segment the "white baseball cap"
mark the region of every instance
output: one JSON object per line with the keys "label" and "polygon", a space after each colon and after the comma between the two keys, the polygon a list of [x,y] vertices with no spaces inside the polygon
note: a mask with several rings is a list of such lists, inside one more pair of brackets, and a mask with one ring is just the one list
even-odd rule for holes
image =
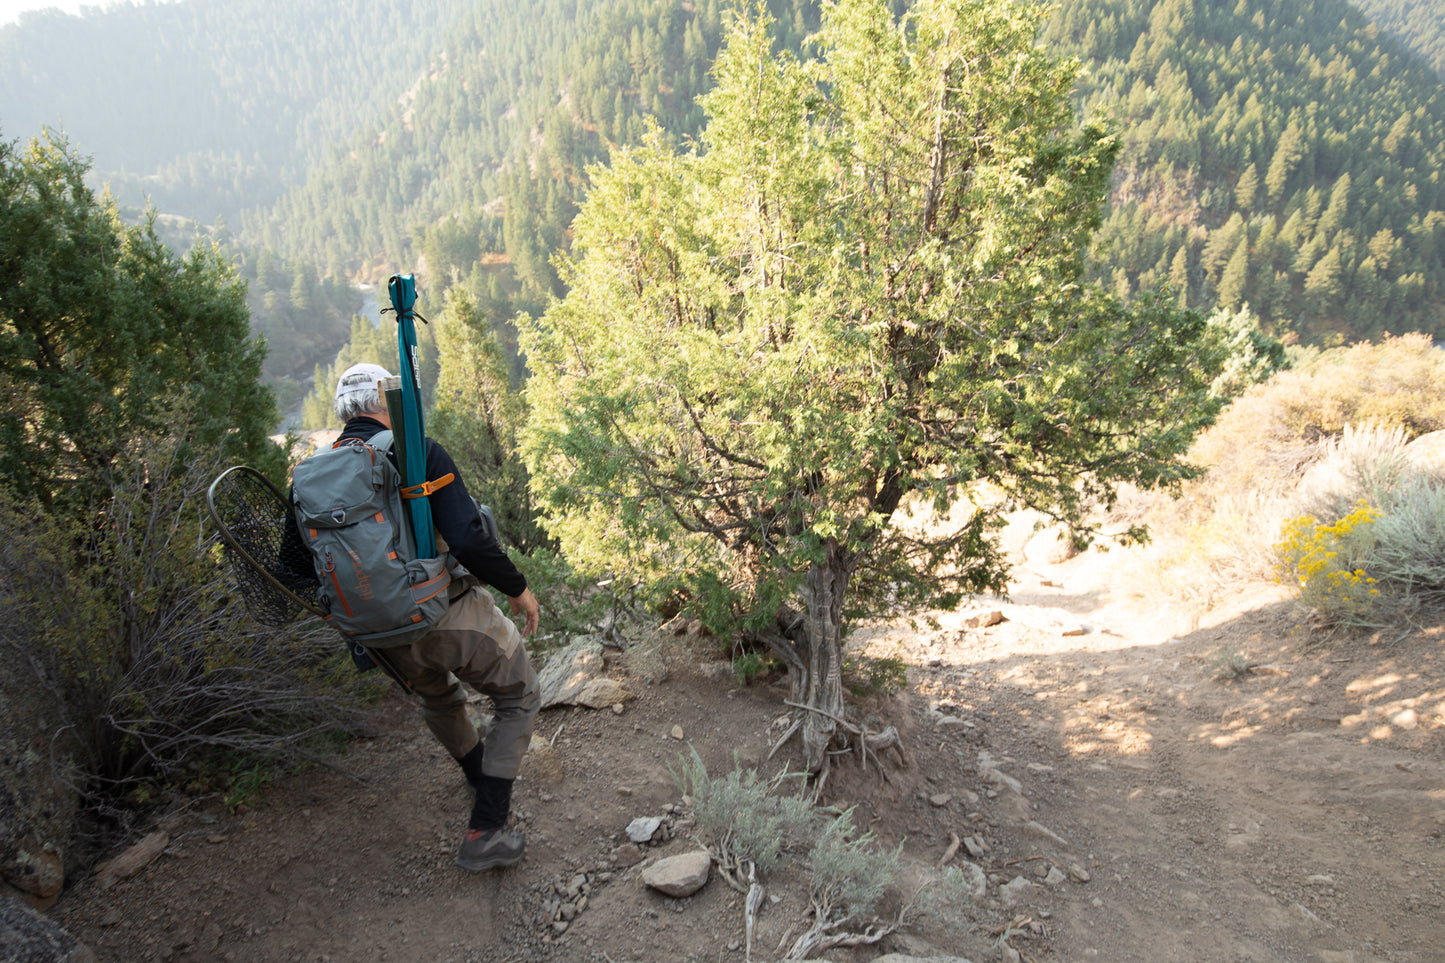
{"label": "white baseball cap", "polygon": [[352,393],[369,389],[376,390],[379,381],[392,376],[387,370],[379,365],[368,363],[360,363],[352,366],[342,373],[337,383],[336,392],[337,399]]}

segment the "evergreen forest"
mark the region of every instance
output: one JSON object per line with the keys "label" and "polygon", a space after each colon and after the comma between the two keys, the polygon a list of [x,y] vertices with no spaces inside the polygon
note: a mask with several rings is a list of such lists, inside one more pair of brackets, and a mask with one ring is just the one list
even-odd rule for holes
{"label": "evergreen forest", "polygon": [[[183,0],[177,3],[115,6],[76,17],[46,11],[0,29],[0,137],[16,141],[53,126],[90,162],[93,186],[107,186],[124,214],[138,222],[148,204],[158,213],[157,228],[174,245],[215,241],[247,282],[252,325],[271,347],[264,373],[287,410],[298,405],[309,377],[331,364],[362,304],[355,285],[376,285],[394,272],[416,272],[437,311],[449,289],[462,288],[495,329],[515,378],[524,373],[512,319],[537,314],[566,292],[553,260],[570,245],[570,226],[590,186],[589,165],[605,163],[615,148],[638,144],[653,126],[679,151],[698,138],[704,117],[698,98],[714,85],[713,65],[732,6],[725,0],[345,0]],[[1126,299],[1161,287],[1183,307],[1248,311],[1275,337],[1323,345],[1445,328],[1445,90],[1440,2],[1313,0],[1063,0],[1040,36],[1046,50],[1082,61],[1074,96],[1081,119],[1100,112],[1121,140],[1108,205],[1089,257],[1089,273]],[[808,58],[820,6],[810,0],[767,0],[777,46]]]}

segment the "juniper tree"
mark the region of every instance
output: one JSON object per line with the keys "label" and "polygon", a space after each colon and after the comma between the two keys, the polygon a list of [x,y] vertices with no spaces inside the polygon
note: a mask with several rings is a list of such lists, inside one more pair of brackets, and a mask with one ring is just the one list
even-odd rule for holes
{"label": "juniper tree", "polygon": [[250,337],[243,283],[212,247],[199,247],[179,257],[160,241],[151,223],[128,227],[111,202],[98,200],[84,182],[88,164],[49,134],[22,147],[0,142],[0,484],[48,508],[83,506],[101,491],[116,462],[138,438],[175,425],[172,411],[188,412],[184,441],[279,473],[285,464],[280,450],[265,437],[277,421],[274,399],[258,380],[265,346]]}
{"label": "juniper tree", "polygon": [[[992,534],[1002,504],[1028,505],[1079,526],[1090,504],[1111,504],[1118,483],[1171,487],[1191,473],[1181,458],[1191,438],[1217,411],[1207,392],[1218,361],[1201,317],[1147,297],[1129,308],[1083,280],[1082,255],[1106,197],[1117,141],[1098,120],[1077,124],[1069,100],[1078,65],[1050,58],[1034,43],[1044,12],[1028,3],[920,0],[899,20],[886,0],[841,0],[826,6],[813,61],[775,53],[766,16],[755,8],[736,17],[717,63],[702,145],[677,151],[660,131],[593,172],[593,189],[575,221],[572,254],[559,262],[570,292],[522,327],[532,413],[524,445],[547,523],[575,563],[686,596],[710,623],[765,638],[789,667],[807,766],[825,776],[829,754],[863,734],[845,721],[840,655],[847,619],[922,603],[950,607],[965,593],[1004,590],[1007,565]],[[911,503],[945,507],[962,497],[975,503],[966,525],[938,534],[896,524]]]}

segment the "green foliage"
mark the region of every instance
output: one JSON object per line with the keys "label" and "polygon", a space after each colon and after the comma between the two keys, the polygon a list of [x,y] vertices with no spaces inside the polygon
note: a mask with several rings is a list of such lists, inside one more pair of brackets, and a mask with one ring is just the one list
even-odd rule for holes
{"label": "green foliage", "polygon": [[511,384],[505,358],[497,338],[471,296],[461,289],[452,289],[440,318],[433,320],[438,370],[434,406],[427,420],[428,434],[444,445],[455,460],[473,497],[492,508],[503,538],[524,555],[550,542],[536,522],[529,486],[530,477],[518,451],[517,435],[527,416],[523,397]]}
{"label": "green foliage", "polygon": [[849,809],[824,825],[809,851],[809,863],[812,873],[810,884],[814,901],[825,917],[836,912],[845,917],[865,919],[873,914],[881,898],[898,879],[903,844],[892,850],[880,848],[872,832],[858,834],[853,825],[853,809]]}
{"label": "green foliage", "polygon": [[1248,657],[1228,645],[1211,651],[1207,659],[1210,676],[1216,681],[1229,682],[1246,676],[1249,671]]}
{"label": "green foliage", "polygon": [[508,553],[517,567],[526,577],[528,584],[539,601],[539,634],[530,645],[535,653],[547,638],[562,640],[577,635],[596,631],[603,624],[615,624],[619,613],[631,608],[611,584],[600,586],[595,580],[578,574],[556,550],[546,545],[539,545],[526,554],[514,551]]}
{"label": "green foliage", "polygon": [[779,661],[760,652],[750,651],[745,651],[736,655],[732,661],[732,667],[737,681],[741,684],[747,685],[760,675],[774,670],[780,667]]}
{"label": "green foliage", "polygon": [[677,770],[669,769],[682,792],[691,799],[691,806],[698,828],[710,837],[722,863],[731,869],[749,861],[763,875],[775,871],[788,860],[790,847],[809,838],[815,818],[811,804],[805,797],[775,792],[782,783],[801,774],[782,773],[770,782],[762,780],[755,769],[743,769],[736,765],[726,775],[711,777],[695,748],[689,755],[680,758]]}
{"label": "green foliage", "polygon": [[1247,304],[1234,311],[1219,309],[1210,316],[1208,324],[1211,334],[1221,343],[1226,359],[1224,368],[1211,384],[1211,392],[1215,397],[1230,398],[1237,396],[1252,385],[1266,381],[1276,372],[1288,366],[1284,344],[1262,332],[1257,320]]}
{"label": "green foliage", "polygon": [[[1076,54],[1090,64],[1078,95],[1114,113],[1121,133],[1118,181],[1096,248],[1095,274],[1126,290],[1149,289],[1167,277],[1189,305],[1211,309],[1251,305],[1267,331],[1316,343],[1382,337],[1386,331],[1440,331],[1445,232],[1445,92],[1438,73],[1423,67],[1344,0],[1282,0],[1261,6],[1184,0],[1075,0],[1061,5],[1044,36],[1052,49]],[[1408,4],[1419,28],[1413,37],[1439,49],[1439,3]],[[1395,0],[1366,0],[1365,10],[1404,6]]]}
{"label": "green foliage", "polygon": [[214,249],[199,247],[179,258],[158,240],[152,220],[140,227],[124,227],[112,203],[98,201],[85,185],[86,164],[48,134],[24,148],[0,143],[0,483],[47,509],[84,507],[101,493],[108,472],[136,438],[173,422],[168,413],[183,410],[191,416],[181,429],[184,442],[199,451],[214,450],[280,476],[282,453],[265,437],[276,421],[274,401],[258,380],[264,347],[249,338],[243,285]]}
{"label": "green foliage", "polygon": [[267,763],[250,761],[242,759],[233,764],[228,788],[223,800],[224,805],[232,812],[253,802],[264,786],[274,779],[274,771]]}
{"label": "green foliage", "polygon": [[863,696],[878,693],[890,694],[900,692],[906,688],[908,663],[900,657],[879,657],[851,655],[845,657],[842,671],[844,683],[855,696]]}
{"label": "green foliage", "polygon": [[1414,51],[1432,65],[1437,72],[1445,76],[1445,5],[1438,0],[1353,0],[1353,4],[1387,32],[1391,34],[1404,46]]}
{"label": "green foliage", "polygon": [[[593,172],[593,187],[574,224],[573,254],[559,263],[570,292],[520,331],[533,373],[527,392],[533,414],[523,443],[547,524],[577,566],[658,587],[682,578],[753,628],[771,620],[779,603],[815,593],[822,570],[848,614],[916,602],[946,605],[964,592],[1002,587],[1004,562],[988,535],[995,520],[982,509],[960,532],[933,540],[889,524],[905,493],[943,502],[985,480],[1018,500],[1076,520],[1090,502],[1110,503],[1119,481],[1170,488],[1191,473],[1178,456],[1218,408],[1206,395],[1220,363],[1202,318],[1154,299],[1130,309],[1082,281],[1082,250],[1106,197],[1115,142],[1099,124],[1076,125],[1068,99],[1077,66],[1052,60],[1034,45],[1039,11],[1022,5],[917,4],[906,24],[894,22],[886,5],[851,2],[828,7],[814,64],[775,54],[765,22],[740,16],[718,61],[703,149],[675,150],[660,131]],[[813,594],[814,613],[826,622],[829,603]]]}
{"label": "green foliage", "polygon": [[[52,12],[29,14],[0,32],[0,97],[9,134],[32,136],[44,125],[64,125],[71,138],[97,152],[97,172],[124,203],[140,206],[146,202],[209,224],[219,216],[238,224],[243,211],[271,201],[399,99],[434,57],[442,39],[471,6],[462,0],[416,0],[403,4],[345,0],[236,0],[225,4],[127,4],[87,8],[79,18]],[[385,56],[378,55],[378,37],[406,39],[386,45]]]}

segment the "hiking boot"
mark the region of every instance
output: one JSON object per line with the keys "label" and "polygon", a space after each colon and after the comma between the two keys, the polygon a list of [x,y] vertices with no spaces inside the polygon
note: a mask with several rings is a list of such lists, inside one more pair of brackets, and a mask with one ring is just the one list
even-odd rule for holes
{"label": "hiking boot", "polygon": [[481,872],[495,868],[515,866],[523,858],[525,839],[522,834],[505,828],[501,828],[474,835],[470,831],[457,852],[456,865],[470,872]]}

